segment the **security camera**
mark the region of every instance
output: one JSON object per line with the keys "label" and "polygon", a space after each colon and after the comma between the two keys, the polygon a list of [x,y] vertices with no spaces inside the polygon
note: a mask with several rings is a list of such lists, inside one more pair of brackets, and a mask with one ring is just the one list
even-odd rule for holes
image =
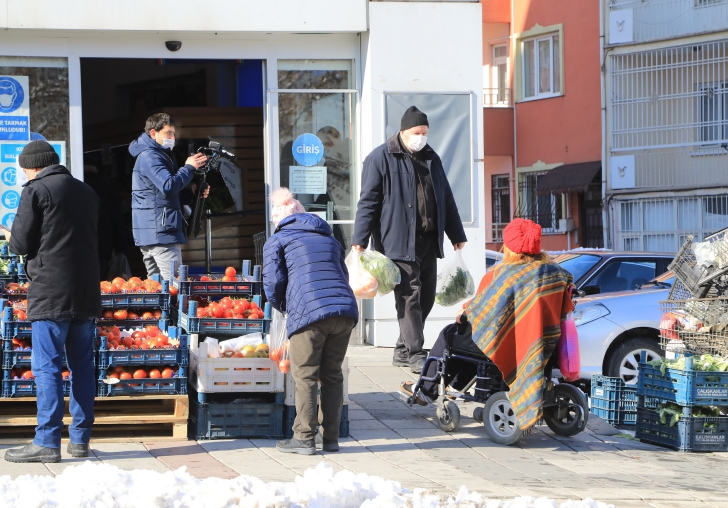
{"label": "security camera", "polygon": [[182,43],[181,41],[166,41],[165,44],[166,48],[170,51],[175,52],[181,49]]}

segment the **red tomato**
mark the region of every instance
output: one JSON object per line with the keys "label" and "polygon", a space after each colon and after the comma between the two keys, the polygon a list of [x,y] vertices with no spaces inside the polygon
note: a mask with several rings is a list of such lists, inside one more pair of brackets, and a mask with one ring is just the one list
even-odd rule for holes
{"label": "red tomato", "polygon": [[175,296],[178,295],[178,291],[176,287],[172,286],[169,287],[169,292],[171,296]]}
{"label": "red tomato", "polygon": [[131,312],[129,312],[128,315],[128,319],[140,319],[140,317],[137,313]]}
{"label": "red tomato", "polygon": [[196,314],[197,318],[203,318],[207,316],[208,314],[207,308],[203,307],[197,309]]}
{"label": "red tomato", "polygon": [[227,267],[225,271],[225,275],[232,278],[233,277],[235,277],[236,273],[236,269],[233,267]]}
{"label": "red tomato", "polygon": [[224,282],[231,282],[235,280],[235,277],[223,276],[221,280]]}
{"label": "red tomato", "polygon": [[220,302],[221,305],[226,309],[232,310],[234,308],[234,304],[232,300],[228,297],[224,297]]}
{"label": "red tomato", "polygon": [[135,339],[142,339],[146,338],[148,334],[146,331],[142,330],[138,330],[134,332],[133,331],[132,337]]}
{"label": "red tomato", "polygon": [[150,337],[156,337],[160,332],[159,328],[156,326],[148,326],[146,330],[147,335]]}
{"label": "red tomato", "polygon": [[147,311],[142,314],[142,319],[146,320],[150,320],[154,319],[154,316],[152,312]]}
{"label": "red tomato", "polygon": [[17,319],[17,321],[25,321],[27,317],[25,312],[21,310],[16,310],[18,311],[14,311],[14,313]]}
{"label": "red tomato", "polygon": [[130,373],[126,372],[121,372],[123,373],[119,374],[119,378],[122,380],[132,379],[132,375]]}
{"label": "red tomato", "polygon": [[102,316],[105,319],[113,319],[114,317],[114,312],[111,310],[104,310]]}
{"label": "red tomato", "polygon": [[130,347],[132,346],[134,342],[132,337],[125,337],[121,339],[121,344],[126,347]]}
{"label": "red tomato", "polygon": [[234,317],[234,313],[233,311],[229,309],[225,309],[223,315],[224,318],[229,319]]}
{"label": "red tomato", "polygon": [[242,309],[240,313],[242,313],[250,308],[251,306],[249,301],[243,299],[238,302]]}
{"label": "red tomato", "polygon": [[174,371],[170,368],[166,367],[162,372],[162,377],[165,378],[172,378],[174,374]]}
{"label": "red tomato", "polygon": [[259,308],[258,304],[254,301],[251,301],[250,303],[250,307],[251,309],[255,309]]}
{"label": "red tomato", "polygon": [[162,373],[157,369],[152,369],[149,373],[149,378],[154,378],[154,379],[163,377],[162,376]]}
{"label": "red tomato", "polygon": [[114,312],[113,313],[113,318],[119,320],[125,320],[127,319],[129,315],[128,311],[124,309],[121,309]]}
{"label": "red tomato", "polygon": [[160,310],[156,310],[153,312],[155,319],[161,319],[162,313],[162,311]]}
{"label": "red tomato", "polygon": [[120,277],[116,277],[110,282],[120,287],[124,285],[126,281],[122,278]]}
{"label": "red tomato", "polygon": [[137,369],[133,374],[133,378],[136,379],[140,379],[147,378],[147,372],[143,369]]}
{"label": "red tomato", "polygon": [[210,306],[212,316],[216,318],[220,318],[223,316],[224,312],[224,308],[221,306],[213,303]]}
{"label": "red tomato", "polygon": [[205,276],[201,276],[199,280],[203,282],[211,281],[211,279],[209,277]]}

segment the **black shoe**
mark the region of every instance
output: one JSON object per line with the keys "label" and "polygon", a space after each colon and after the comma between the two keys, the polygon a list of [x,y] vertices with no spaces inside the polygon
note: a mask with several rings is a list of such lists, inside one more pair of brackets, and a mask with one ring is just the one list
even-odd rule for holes
{"label": "black shoe", "polygon": [[393,366],[398,367],[407,367],[411,366],[409,360],[405,357],[400,357],[394,356],[392,362]]}
{"label": "black shoe", "polygon": [[425,364],[425,358],[418,358],[411,362],[409,365],[411,369],[411,372],[417,374],[421,374],[423,368]]}
{"label": "black shoe", "polygon": [[317,450],[321,450],[325,452],[339,452],[339,445],[337,440],[332,440],[334,441],[324,439],[320,432],[315,435],[315,445]]}
{"label": "black shoe", "polygon": [[61,461],[61,457],[60,448],[53,448],[43,447],[31,443],[23,447],[11,449],[7,450],[4,457],[6,461],[17,463],[39,462],[44,463],[57,463]]}
{"label": "black shoe", "polygon": [[290,438],[292,439],[278,441],[276,445],[277,450],[284,453],[296,453],[304,455],[312,455],[316,454],[316,449],[314,439],[300,441],[295,438]]}
{"label": "black shoe", "polygon": [[[402,382],[400,386],[400,391],[405,394],[409,397],[413,397],[414,395],[413,390],[414,384],[411,380],[406,382]],[[418,395],[412,399],[419,405],[423,406],[427,406],[428,402],[422,398]]]}
{"label": "black shoe", "polygon": [[81,458],[88,457],[89,453],[89,444],[76,444],[69,442],[67,448],[67,453],[75,458]]}

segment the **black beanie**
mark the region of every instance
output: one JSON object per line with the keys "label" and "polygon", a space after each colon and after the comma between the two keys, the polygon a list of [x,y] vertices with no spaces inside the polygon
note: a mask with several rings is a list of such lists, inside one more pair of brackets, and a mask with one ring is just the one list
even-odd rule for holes
{"label": "black beanie", "polygon": [[429,126],[427,115],[414,106],[410,106],[406,111],[403,116],[401,120],[401,126],[400,131],[404,131],[417,126]]}
{"label": "black beanie", "polygon": [[30,169],[45,168],[55,164],[59,164],[60,160],[58,155],[50,144],[43,140],[35,140],[26,145],[18,158],[18,164],[21,168]]}

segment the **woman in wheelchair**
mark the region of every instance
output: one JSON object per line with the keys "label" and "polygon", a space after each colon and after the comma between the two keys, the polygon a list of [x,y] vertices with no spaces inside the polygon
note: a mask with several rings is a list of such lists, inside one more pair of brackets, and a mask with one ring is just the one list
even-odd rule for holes
{"label": "woman in wheelchair", "polygon": [[558,384],[558,391],[551,384],[549,363],[561,333],[561,323],[573,308],[571,298],[572,276],[541,250],[541,227],[533,221],[517,218],[504,229],[504,260],[483,277],[475,297],[464,305],[456,323],[446,326],[432,348],[418,382],[402,382],[401,389],[410,403],[437,404],[437,423],[445,431],[455,430],[459,421],[459,411],[451,396],[443,392],[448,387],[462,393],[474,387],[474,395],[459,393],[462,399],[485,403],[484,409],[476,408],[474,417],[483,421],[491,438],[502,444],[512,444],[543,417],[550,428],[563,435],[573,435],[584,429],[588,412],[585,397],[576,387]]}

